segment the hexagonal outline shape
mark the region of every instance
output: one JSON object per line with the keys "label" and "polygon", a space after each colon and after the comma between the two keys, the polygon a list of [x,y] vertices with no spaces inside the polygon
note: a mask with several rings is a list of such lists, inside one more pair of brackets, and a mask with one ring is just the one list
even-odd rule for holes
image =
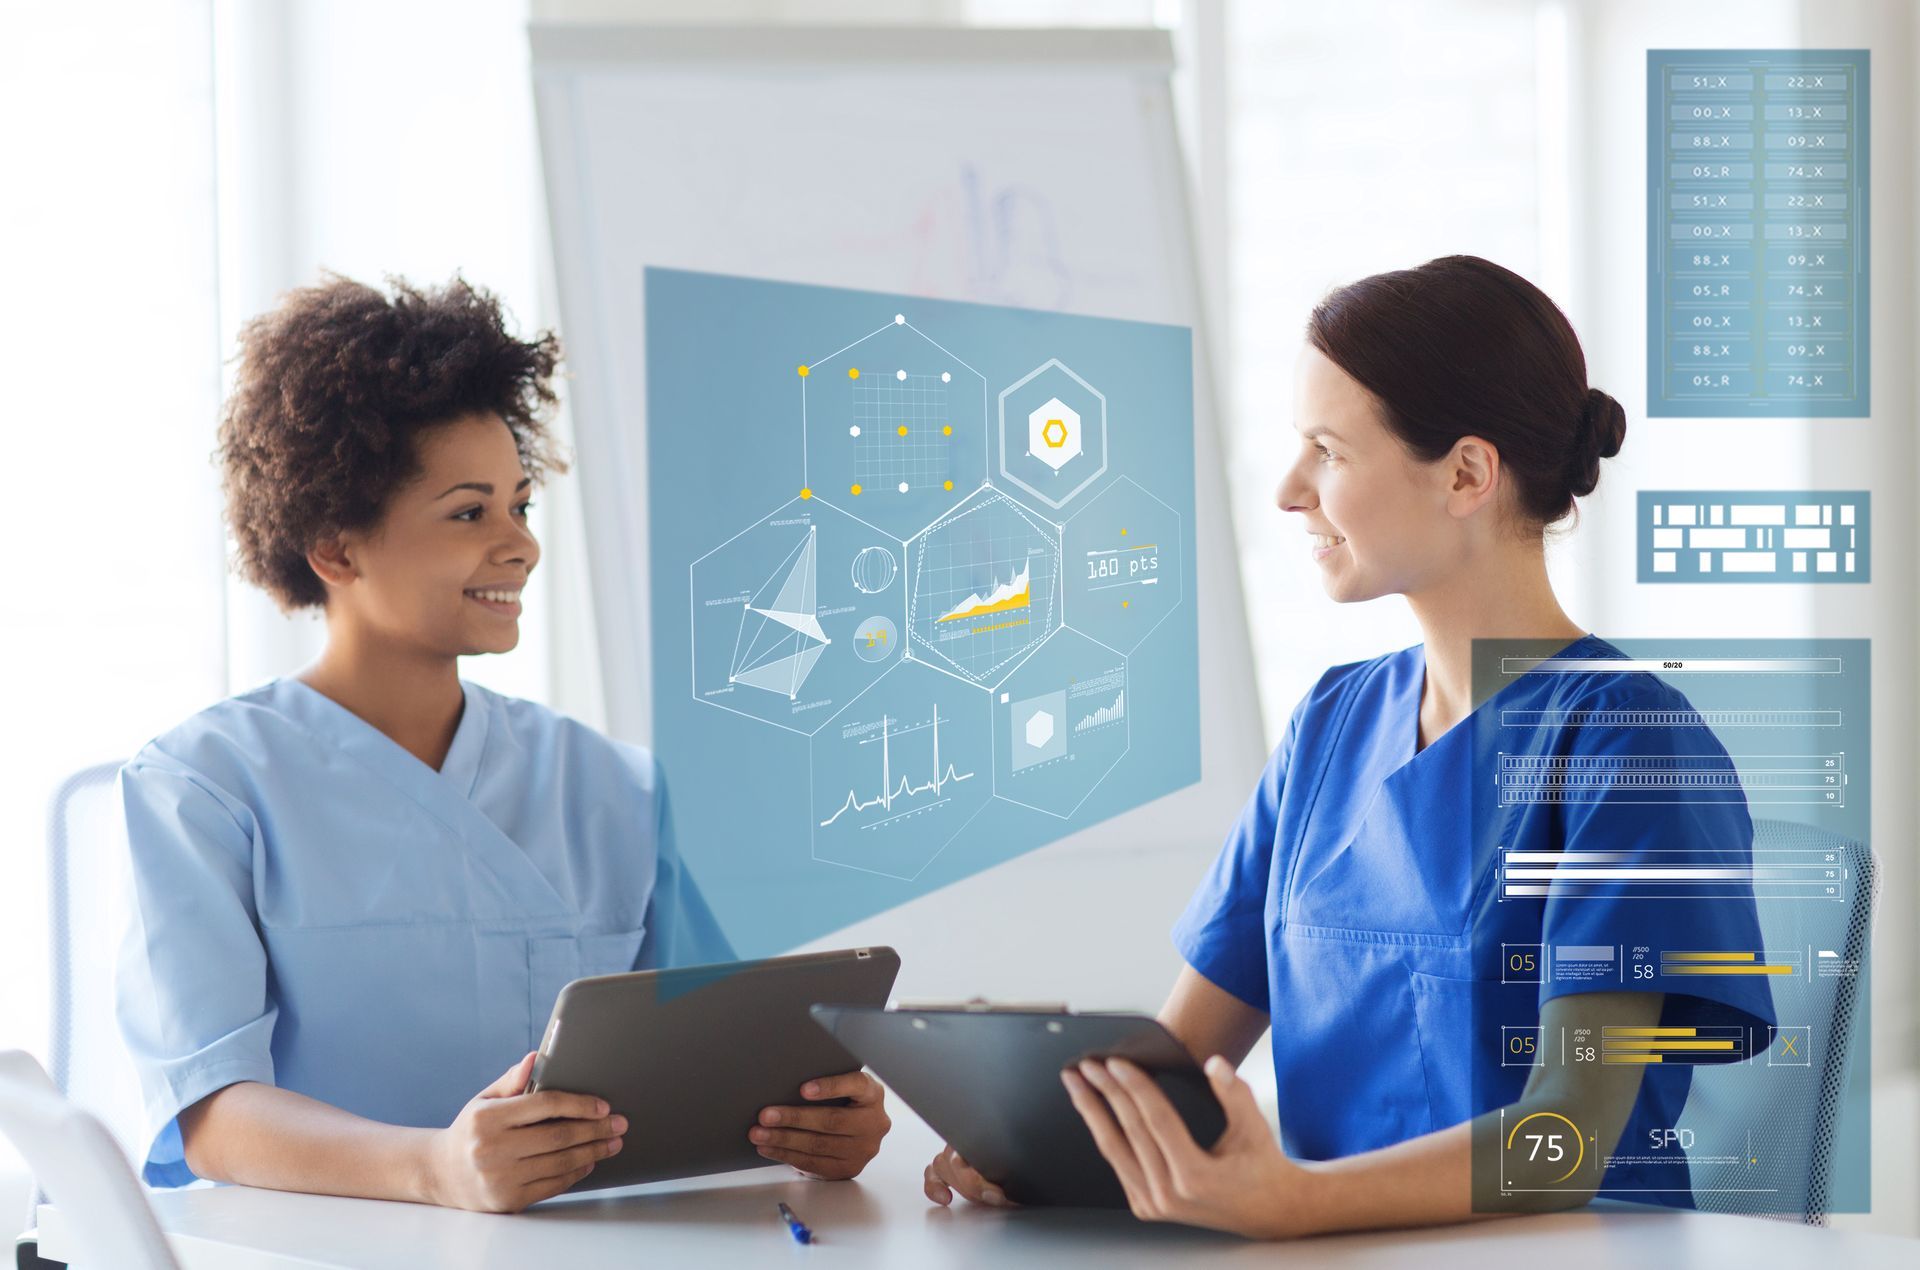
{"label": "hexagonal outline shape", "polygon": [[[1085,802],[1129,753],[1131,748],[1131,711],[1122,717],[1127,742],[1108,766],[1090,784],[1075,805],[1063,814],[1020,800],[1000,791],[998,784],[999,771],[997,757],[997,726],[991,729],[990,738],[994,743],[993,798],[1063,820],[1071,819]],[[1127,677],[1127,685],[1131,687],[1131,656],[1114,648],[1084,631],[1074,630],[1074,634],[1086,639],[1120,658]],[[1041,644],[1049,643],[1060,631],[1069,629],[1063,625],[1050,634]],[[990,709],[995,702],[990,701]]]}
{"label": "hexagonal outline shape", "polygon": [[[1161,506],[1174,518],[1175,531],[1178,538],[1175,544],[1176,564],[1184,565],[1184,519],[1179,512],[1129,475],[1121,474],[1107,489],[1069,516],[1062,526],[1062,547],[1064,552],[1066,526],[1075,518],[1092,507],[1103,497],[1124,481]],[[1179,585],[1177,601],[1142,634],[1136,644],[1144,643],[1171,615],[1183,606],[1185,598],[1185,585]],[[1091,632],[1079,627],[1074,627],[1065,609],[1066,587],[1062,585],[1062,627],[1072,629],[1077,633],[1100,642]]]}
{"label": "hexagonal outline shape", "polygon": [[[912,874],[891,873],[837,860],[823,858],[818,855],[813,800],[815,785],[813,738],[818,732],[807,734],[808,782],[808,829],[810,858],[813,862],[844,868],[901,881],[915,881],[995,799],[997,792],[992,792],[969,817],[953,830]],[[994,730],[991,716],[992,702],[990,690],[982,689],[988,711],[990,782],[997,755],[994,746]],[[875,686],[910,660],[903,655],[868,687]],[[858,700],[857,695],[834,713],[825,723],[838,718]],[[917,663],[943,674],[947,673],[928,661]],[[957,676],[950,676],[970,687],[982,687]]]}
{"label": "hexagonal outline shape", "polygon": [[[1082,422],[1080,413],[1055,396],[1028,413],[1029,453],[1056,472],[1073,458],[1083,453],[1083,445],[1078,430]],[[1070,437],[1073,441],[1072,449],[1061,456],[1057,464],[1033,451],[1037,425],[1042,418],[1051,415],[1061,416],[1048,419],[1038,430],[1039,437],[1047,449],[1065,449]],[[1059,439],[1054,441],[1053,430],[1058,425]]]}
{"label": "hexagonal outline shape", "polygon": [[[687,566],[689,604],[689,694],[694,701],[769,726],[810,738],[842,711],[863,696],[892,670],[890,666],[809,732],[704,698],[699,693],[694,648],[697,637],[695,618],[699,608],[694,589],[694,570],[703,561],[769,520],[797,504],[817,504],[859,523],[890,544],[899,544],[904,561],[906,542],[814,494],[806,499],[796,496],[778,505],[691,561]],[[900,611],[903,622],[906,614],[906,592],[903,584]]]}
{"label": "hexagonal outline shape", "polygon": [[1047,520],[997,487],[989,480],[985,480],[912,535],[903,540],[903,552],[910,552],[914,542],[951,519],[959,509],[985,491],[1003,499],[1018,512],[1040,520],[1051,528],[1055,536],[1056,567],[1053,582],[1059,593],[1060,617],[1052,630],[1017,653],[995,670],[999,672],[991,681],[974,679],[929,659],[916,656],[914,651],[918,642],[912,627],[913,583],[903,579],[905,593],[903,611],[906,615],[906,633],[903,659],[918,662],[969,685],[990,693],[1051,638],[1053,633],[1064,625],[1065,608],[1064,563],[1064,523]]}
{"label": "hexagonal outline shape", "polygon": [[[1057,358],[1050,359],[999,393],[997,407],[999,440],[1000,444],[999,469],[1003,477],[1056,510],[1088,487],[1108,470],[1110,455],[1107,420],[1107,403],[1104,395]],[[1057,368],[1093,395],[1100,405],[1099,424],[1102,457],[1098,468],[1056,501],[1009,470],[1008,465],[1006,402],[1008,397],[1050,368]]]}

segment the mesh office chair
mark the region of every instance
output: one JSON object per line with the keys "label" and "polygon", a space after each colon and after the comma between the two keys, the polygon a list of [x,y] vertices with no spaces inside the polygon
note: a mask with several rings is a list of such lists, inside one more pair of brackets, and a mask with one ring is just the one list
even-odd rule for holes
{"label": "mesh office chair", "polygon": [[[140,1081],[118,1032],[114,1011],[113,975],[129,914],[130,893],[125,825],[115,783],[120,762],[94,765],[72,774],[56,789],[49,803],[46,859],[50,956],[50,1022],[47,1072],[59,1093],[100,1121],[126,1161],[137,1167],[146,1154]],[[47,1199],[37,1167],[26,1224],[31,1230],[39,1204]]]}
{"label": "mesh office chair", "polygon": [[[1723,1132],[1733,1124],[1752,1126],[1748,1164],[1695,1167],[1696,1204],[1701,1210],[1749,1213],[1764,1207],[1765,1215],[1817,1225],[1827,1225],[1838,1129],[1867,962],[1878,878],[1874,854],[1864,845],[1808,825],[1781,821],[1754,821],[1755,852],[1782,848],[1831,854],[1853,881],[1843,902],[1777,900],[1760,906],[1763,949],[1774,952],[1797,951],[1806,960],[1801,973],[1774,986],[1775,1020],[1804,1054],[1796,1059],[1774,1038],[1757,1037],[1752,1060],[1737,1065],[1700,1067],[1680,1125]],[[1807,1068],[1808,1080],[1790,1080],[1795,1073],[1776,1070],[1782,1061]],[[1737,1183],[1744,1191],[1710,1189],[1721,1183]]]}

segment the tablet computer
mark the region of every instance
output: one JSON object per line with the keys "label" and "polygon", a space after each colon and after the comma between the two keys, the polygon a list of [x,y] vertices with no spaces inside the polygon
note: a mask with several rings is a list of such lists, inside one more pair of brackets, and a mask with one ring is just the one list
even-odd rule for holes
{"label": "tablet computer", "polygon": [[822,1004],[811,1013],[984,1176],[1020,1204],[1126,1208],[1125,1192],[1059,1080],[1060,1070],[1087,1057],[1125,1057],[1153,1075],[1201,1146],[1211,1148],[1225,1128],[1226,1120],[1205,1075],[1182,1044],[1155,1019],[1141,1015],[959,1009],[885,1009]]}
{"label": "tablet computer", "polygon": [[573,1190],[595,1189],[769,1165],[746,1136],[763,1106],[804,1104],[799,1089],[809,1079],[858,1070],[862,1063],[811,1018],[808,1009],[817,1002],[883,1006],[899,970],[899,958],[890,947],[871,947],[743,962],[583,978],[567,984],[556,1001],[531,1074],[529,1090],[554,1089],[597,1096],[630,1121],[621,1152],[600,1162]]}

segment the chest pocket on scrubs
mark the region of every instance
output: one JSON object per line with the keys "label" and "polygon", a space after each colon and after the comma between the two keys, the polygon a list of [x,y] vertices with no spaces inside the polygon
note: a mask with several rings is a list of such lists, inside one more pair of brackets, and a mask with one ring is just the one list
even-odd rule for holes
{"label": "chest pocket on scrubs", "polygon": [[576,978],[622,973],[633,970],[645,933],[644,926],[630,930],[591,934],[529,937],[527,946],[530,1020],[536,1040],[544,1028],[562,988]]}

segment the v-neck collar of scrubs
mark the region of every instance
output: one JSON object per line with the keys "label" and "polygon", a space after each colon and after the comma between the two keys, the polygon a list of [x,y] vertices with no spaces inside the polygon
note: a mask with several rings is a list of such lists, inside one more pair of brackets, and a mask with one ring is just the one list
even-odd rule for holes
{"label": "v-neck collar of scrubs", "polygon": [[[1427,669],[1424,643],[1407,649],[1412,664],[1400,687],[1402,699],[1394,703],[1396,709],[1404,709],[1410,725],[1402,728],[1401,761],[1396,771],[1409,765],[1447,742],[1458,733],[1471,731],[1474,717],[1522,682],[1518,677],[1502,686],[1423,748],[1419,743],[1420,711]],[[1583,633],[1549,656],[1554,659],[1575,655],[1576,651],[1598,641],[1598,637],[1590,633]],[[1411,694],[1410,704],[1403,699],[1407,693]]]}
{"label": "v-neck collar of scrubs", "polygon": [[286,678],[276,682],[278,699],[286,712],[417,803],[488,863],[503,887],[527,903],[527,886],[558,909],[565,906],[565,898],[525,851],[482,811],[473,798],[491,729],[489,703],[484,693],[462,680],[463,712],[441,770],[435,770],[386,734],[344,706],[298,679]]}

